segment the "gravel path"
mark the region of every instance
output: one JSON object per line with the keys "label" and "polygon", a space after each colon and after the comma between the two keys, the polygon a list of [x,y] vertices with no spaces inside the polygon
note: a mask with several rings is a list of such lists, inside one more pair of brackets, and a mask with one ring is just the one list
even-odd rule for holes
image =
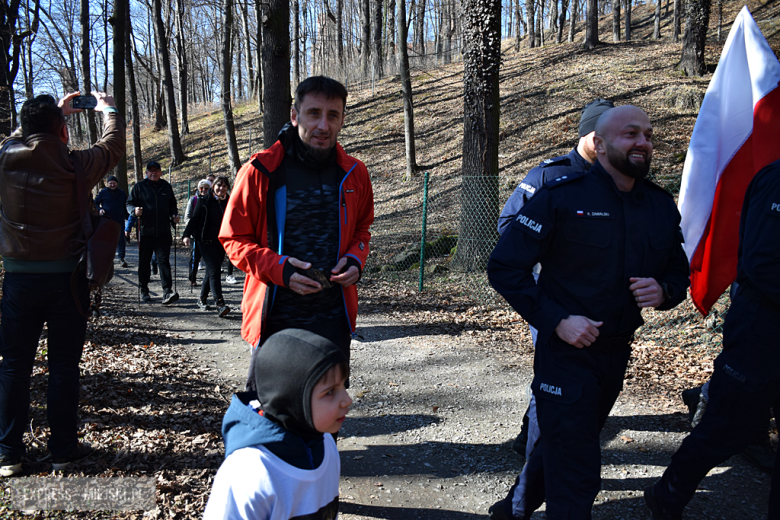
{"label": "gravel path", "polygon": [[[352,342],[351,388],[354,404],[342,431],[339,446],[342,458],[341,518],[345,520],[393,519],[469,520],[486,518],[487,507],[504,496],[524,461],[508,447],[518,431],[527,402],[525,387],[530,382],[532,358],[506,345],[478,346],[468,334],[449,335],[436,326],[404,326],[375,307],[372,313],[359,316],[357,333],[363,338]],[[650,519],[641,492],[658,478],[688,431],[681,405],[677,412],[655,410],[653,403],[622,393],[602,434],[602,487],[593,510],[594,519]],[[184,269],[178,269],[180,301],[169,307],[159,305],[160,290],[155,277],[150,287],[159,298],[139,308],[162,319],[186,338],[181,352],[227,392],[242,389],[249,361],[249,346],[240,339],[240,301],[242,285],[224,285],[226,302],[234,309],[226,320],[196,309],[196,291],[190,296]],[[688,508],[687,519],[757,520],[765,517],[770,478],[737,456],[712,470]],[[114,283],[135,283],[135,269],[119,269]],[[543,507],[533,518],[544,519]]]}

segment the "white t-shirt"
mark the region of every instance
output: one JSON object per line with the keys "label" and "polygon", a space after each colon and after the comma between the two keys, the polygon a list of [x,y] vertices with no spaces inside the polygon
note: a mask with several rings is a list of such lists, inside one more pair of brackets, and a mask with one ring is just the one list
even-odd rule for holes
{"label": "white t-shirt", "polygon": [[338,515],[340,461],[336,444],[331,435],[324,434],[324,459],[317,469],[307,470],[297,468],[285,462],[261,445],[239,449],[229,455],[218,470],[204,514],[204,520],[335,520]]}

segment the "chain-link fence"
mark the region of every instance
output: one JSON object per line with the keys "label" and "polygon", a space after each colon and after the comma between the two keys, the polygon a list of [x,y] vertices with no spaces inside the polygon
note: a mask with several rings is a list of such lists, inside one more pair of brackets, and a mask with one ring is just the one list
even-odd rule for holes
{"label": "chain-link fence", "polygon": [[[421,175],[399,185],[392,193],[375,202],[375,221],[372,227],[371,253],[364,275],[367,279],[384,280],[417,288],[421,282],[421,255],[423,208],[426,215],[426,231],[422,283],[426,287],[469,298],[476,303],[490,307],[507,305],[490,285],[485,272],[485,262],[498,240],[496,229],[497,217],[511,191],[499,195],[498,180],[492,185],[485,183],[483,178],[452,175],[431,177],[428,183],[428,197],[424,198],[425,176]],[[718,349],[722,338],[721,323],[728,308],[729,296],[724,293],[707,317],[700,316],[689,298],[672,311],[660,312],[652,310],[644,310],[645,325],[638,333],[643,341],[654,341],[662,344],[696,346],[708,349]],[[655,168],[649,178],[677,197],[680,187],[680,176],[663,176]],[[462,230],[471,229],[470,236],[462,236]],[[469,221],[469,226],[461,226],[465,218]]]}

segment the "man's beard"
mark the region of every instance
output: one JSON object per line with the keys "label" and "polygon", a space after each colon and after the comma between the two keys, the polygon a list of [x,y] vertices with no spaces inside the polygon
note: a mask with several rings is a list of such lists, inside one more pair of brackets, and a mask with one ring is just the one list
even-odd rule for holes
{"label": "man's beard", "polygon": [[640,163],[632,162],[629,158],[630,151],[624,155],[621,151],[607,144],[607,157],[611,165],[624,175],[634,179],[643,179],[648,175],[651,161],[651,157],[649,155],[644,162]]}
{"label": "man's beard", "polygon": [[316,148],[312,147],[306,143],[301,140],[301,144],[303,145],[303,152],[304,156],[316,162],[321,162],[325,161],[330,158],[333,148],[334,147],[324,148]]}

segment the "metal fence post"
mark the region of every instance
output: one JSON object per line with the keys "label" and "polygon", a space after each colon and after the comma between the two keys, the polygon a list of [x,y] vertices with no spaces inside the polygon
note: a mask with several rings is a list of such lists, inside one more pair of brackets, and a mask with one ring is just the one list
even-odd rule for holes
{"label": "metal fence post", "polygon": [[424,175],[423,198],[422,218],[421,241],[421,247],[419,269],[419,274],[418,293],[423,291],[424,272],[425,264],[426,238],[427,210],[428,188],[429,172],[425,172]]}

